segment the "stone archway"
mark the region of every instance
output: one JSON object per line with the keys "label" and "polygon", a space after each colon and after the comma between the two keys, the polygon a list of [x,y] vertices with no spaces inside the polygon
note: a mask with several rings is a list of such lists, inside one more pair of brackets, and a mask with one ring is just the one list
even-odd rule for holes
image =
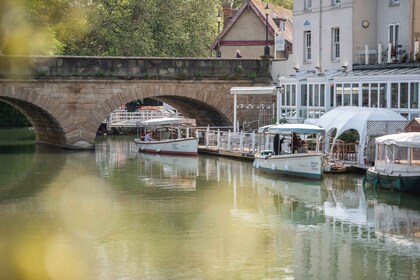
{"label": "stone archway", "polygon": [[[47,79],[43,80],[9,80],[0,84],[0,100],[8,103],[22,111],[28,118],[34,126],[37,137],[37,143],[46,144],[71,149],[94,149],[96,133],[100,125],[113,110],[131,101],[146,98],[153,98],[167,103],[177,108],[184,115],[196,119],[199,126],[221,126],[232,125],[233,117],[233,98],[230,94],[230,88],[240,86],[252,86],[252,81],[188,80],[116,80],[94,79]],[[257,98],[271,100],[271,96],[260,96]]]}

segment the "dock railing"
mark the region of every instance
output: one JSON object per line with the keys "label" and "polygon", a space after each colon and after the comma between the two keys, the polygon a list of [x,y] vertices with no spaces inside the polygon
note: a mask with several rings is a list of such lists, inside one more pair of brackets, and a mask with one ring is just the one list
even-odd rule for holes
{"label": "dock railing", "polygon": [[257,151],[258,145],[258,138],[255,132],[249,133],[241,132],[233,133],[230,129],[226,127],[222,127],[214,128],[207,127],[207,128],[196,128],[196,134],[199,139],[199,147],[209,149],[216,151],[241,152],[242,153],[253,154]]}
{"label": "dock railing", "polygon": [[138,122],[153,119],[167,117],[179,117],[180,115],[176,112],[164,112],[157,110],[141,110],[135,112],[119,111],[115,111],[110,114],[106,121],[107,127],[108,129],[114,127],[136,127]]}

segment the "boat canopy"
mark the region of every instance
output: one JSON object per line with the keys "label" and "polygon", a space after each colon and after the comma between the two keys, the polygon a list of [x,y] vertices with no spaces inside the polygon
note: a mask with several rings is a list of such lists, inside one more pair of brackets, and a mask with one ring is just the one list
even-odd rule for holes
{"label": "boat canopy", "polygon": [[271,134],[293,133],[306,134],[321,134],[321,135],[325,134],[325,129],[322,128],[318,126],[309,124],[278,124],[274,125],[271,125],[260,127],[259,130],[260,133],[267,132]]}
{"label": "boat canopy", "polygon": [[411,132],[409,133],[403,133],[386,135],[376,138],[375,141],[376,144],[393,145],[399,146],[401,147],[420,148],[420,132]]}
{"label": "boat canopy", "polygon": [[140,126],[156,127],[161,126],[193,126],[197,125],[195,119],[181,118],[155,118],[157,119],[152,119],[140,122],[137,124]]}

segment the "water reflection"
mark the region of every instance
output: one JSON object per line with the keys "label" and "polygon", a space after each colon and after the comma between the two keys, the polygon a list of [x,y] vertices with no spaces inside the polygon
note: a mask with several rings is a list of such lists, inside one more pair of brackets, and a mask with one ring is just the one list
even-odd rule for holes
{"label": "water reflection", "polygon": [[[257,173],[251,163],[215,157],[174,157],[138,153],[131,139],[105,137],[98,140],[96,152],[55,154],[32,152],[8,157],[9,165],[15,167],[14,176],[25,178],[14,183],[7,174],[0,172],[0,223],[7,226],[0,226],[0,279],[235,279],[417,279],[420,256],[420,239],[419,235],[420,211],[417,197],[363,189],[361,175],[327,175],[322,181],[313,181],[284,178]],[[35,175],[37,170],[42,170],[42,176]]]}

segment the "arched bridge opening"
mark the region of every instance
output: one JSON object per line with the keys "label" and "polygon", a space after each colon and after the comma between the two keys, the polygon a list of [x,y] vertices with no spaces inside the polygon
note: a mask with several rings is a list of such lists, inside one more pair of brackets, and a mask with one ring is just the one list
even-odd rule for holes
{"label": "arched bridge opening", "polygon": [[41,108],[30,102],[14,98],[6,97],[0,97],[0,101],[8,104],[14,107],[24,114],[33,126],[35,132],[36,140],[37,144],[44,144],[48,145],[53,142],[55,146],[66,147],[66,141],[64,132],[61,126],[57,120],[47,111]]}
{"label": "arched bridge opening", "polygon": [[232,126],[232,122],[228,117],[219,110],[201,101],[186,97],[172,96],[161,96],[152,98],[168,104],[175,108],[184,116],[188,118],[195,119],[197,126],[203,127],[204,126]]}

